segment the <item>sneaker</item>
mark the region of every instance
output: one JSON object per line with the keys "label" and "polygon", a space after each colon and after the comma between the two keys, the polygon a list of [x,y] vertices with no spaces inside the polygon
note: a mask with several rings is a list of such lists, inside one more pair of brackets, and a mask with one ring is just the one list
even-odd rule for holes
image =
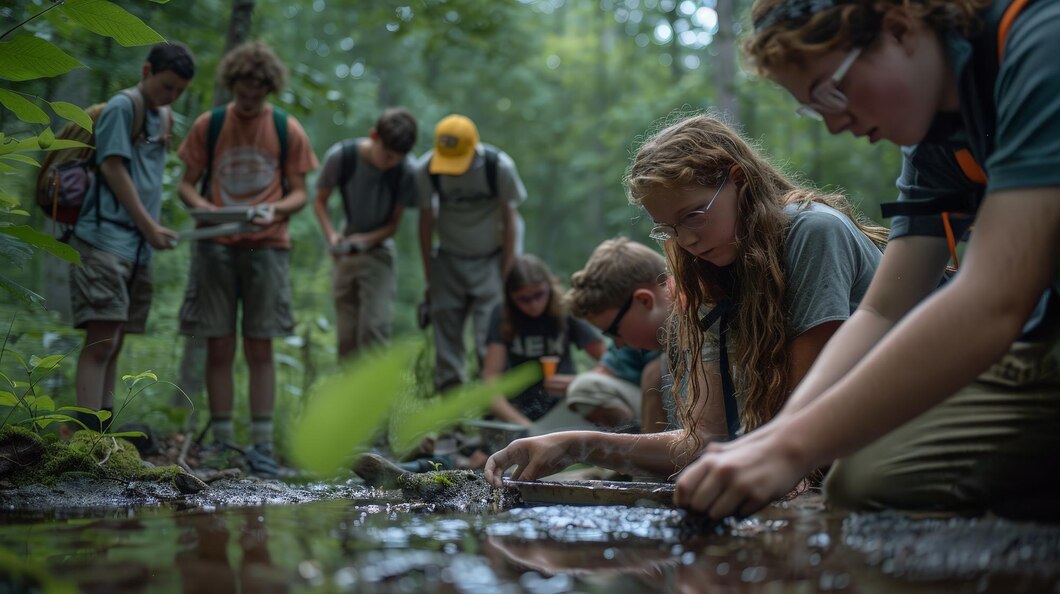
{"label": "sneaker", "polygon": [[294,471],[279,464],[274,457],[271,446],[261,444],[257,444],[247,449],[244,453],[251,474],[263,478],[282,478],[294,476]]}

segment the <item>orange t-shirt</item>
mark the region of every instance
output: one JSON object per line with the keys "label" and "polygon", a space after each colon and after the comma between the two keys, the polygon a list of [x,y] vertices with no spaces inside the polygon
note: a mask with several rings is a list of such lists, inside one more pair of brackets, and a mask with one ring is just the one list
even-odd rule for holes
{"label": "orange t-shirt", "polygon": [[[260,114],[252,118],[244,118],[235,114],[230,103],[214,150],[210,187],[208,199],[218,206],[249,206],[276,202],[283,198],[281,171],[279,164],[280,146],[273,119],[272,104],[267,104]],[[290,176],[311,171],[319,166],[319,162],[300,123],[291,115],[287,119],[288,130],[286,174]],[[287,215],[277,215],[275,223],[259,231],[214,238],[215,242],[250,247],[290,248]],[[178,151],[178,155],[186,165],[201,168],[206,166],[207,139],[211,114],[207,112],[198,117]]]}

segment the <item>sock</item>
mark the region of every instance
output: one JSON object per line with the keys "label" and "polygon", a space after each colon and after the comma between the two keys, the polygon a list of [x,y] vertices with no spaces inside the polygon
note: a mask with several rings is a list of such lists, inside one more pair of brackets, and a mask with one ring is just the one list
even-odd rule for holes
{"label": "sock", "polygon": [[211,417],[211,429],[214,441],[220,443],[232,443],[234,440],[234,430],[232,418],[229,416],[219,416],[215,415]]}
{"label": "sock", "polygon": [[262,446],[271,451],[273,429],[272,416],[256,416],[252,419],[251,430],[251,443],[255,446]]}

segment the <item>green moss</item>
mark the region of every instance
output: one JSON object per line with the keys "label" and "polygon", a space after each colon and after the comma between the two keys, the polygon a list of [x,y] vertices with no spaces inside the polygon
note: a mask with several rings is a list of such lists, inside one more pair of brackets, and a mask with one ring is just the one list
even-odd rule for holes
{"label": "green moss", "polygon": [[20,437],[29,437],[44,443],[44,455],[38,464],[22,471],[12,477],[12,482],[17,485],[42,484],[51,485],[64,475],[71,473],[80,473],[102,480],[136,480],[173,483],[176,475],[184,471],[178,466],[145,467],[134,445],[122,439],[103,436],[96,432],[83,430],[75,433],[69,443],[58,441],[45,441],[31,432],[18,427],[12,428],[4,427],[0,432],[0,444],[6,435],[12,433]]}
{"label": "green moss", "polygon": [[29,429],[18,425],[8,424],[0,428],[0,444],[10,439],[28,439],[43,444],[44,440],[38,435]]}

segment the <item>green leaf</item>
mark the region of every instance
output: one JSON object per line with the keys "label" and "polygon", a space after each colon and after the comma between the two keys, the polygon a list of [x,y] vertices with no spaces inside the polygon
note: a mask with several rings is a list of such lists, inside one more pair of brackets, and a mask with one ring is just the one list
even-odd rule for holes
{"label": "green leaf", "polygon": [[84,65],[47,41],[33,36],[24,35],[7,42],[0,42],[0,78],[15,81],[22,81],[57,76]]}
{"label": "green leaf", "polygon": [[150,371],[145,371],[135,375],[127,374],[122,376],[122,381],[125,382],[133,381],[134,383],[139,380],[144,379],[148,379],[152,380],[156,382],[158,381],[157,375]]}
{"label": "green leaf", "polygon": [[0,204],[11,206],[18,206],[20,203],[19,199],[12,195],[8,193],[4,189],[0,188]]}
{"label": "green leaf", "polygon": [[11,379],[4,372],[0,371],[0,378],[2,378],[8,385],[13,387],[14,385]]}
{"label": "green leaf", "polygon": [[[35,398],[32,403],[26,402],[31,405],[38,411],[44,411],[51,412],[55,410],[55,404],[53,399],[48,396],[40,396]],[[30,397],[26,397],[27,402]]]}
{"label": "green leaf", "polygon": [[37,141],[39,149],[46,150],[53,145],[56,139],[53,131],[49,128],[45,128],[37,137]]}
{"label": "green leaf", "polygon": [[30,212],[20,209],[16,209],[8,212],[7,214],[11,215],[24,216],[30,216]]}
{"label": "green leaf", "polygon": [[52,414],[38,416],[22,421],[23,423],[32,422],[42,429],[55,422],[71,422],[76,424],[87,430],[89,428],[78,419],[67,415],[54,413]]}
{"label": "green leaf", "polygon": [[[42,147],[39,137],[35,136],[19,140],[15,139],[6,139],[4,143],[0,145],[0,155],[21,152],[29,152],[34,153],[44,150],[48,152],[70,148],[93,148],[92,146],[78,141],[63,139],[56,139],[46,147]],[[55,133],[51,133],[53,139]],[[52,132],[49,128],[48,132]]]}
{"label": "green leaf", "polygon": [[43,250],[59,258],[75,264],[80,265],[80,256],[76,249],[67,244],[61,242],[49,234],[38,231],[29,226],[21,225],[0,227],[0,232],[21,240],[28,244]]}
{"label": "green leaf", "polygon": [[40,163],[34,159],[25,155],[19,154],[8,154],[6,155],[0,155],[0,159],[5,159],[29,165],[40,168]]}
{"label": "green leaf", "polygon": [[24,122],[34,124],[50,124],[50,118],[42,109],[24,97],[19,93],[0,88],[0,103],[13,112],[18,119]]}
{"label": "green leaf", "polygon": [[111,433],[109,432],[105,434],[107,437],[118,438],[142,438],[146,439],[147,435],[143,432],[139,431],[128,431],[124,432],[117,432]]}
{"label": "green leaf", "polygon": [[106,0],[67,0],[62,6],[60,10],[70,18],[96,34],[112,38],[125,47],[145,45],[166,41],[165,39],[141,20],[118,6]]}
{"label": "green leaf", "polygon": [[59,362],[66,356],[61,354],[55,354],[40,358],[35,355],[31,356],[29,363],[33,371],[43,367],[46,371],[58,366]]}
{"label": "green leaf", "polygon": [[393,403],[406,387],[405,376],[418,345],[406,342],[396,344],[382,352],[364,355],[338,374],[319,382],[310,393],[305,410],[292,429],[290,441],[292,455],[300,466],[321,473],[328,473],[339,469],[354,450],[365,447],[378,432],[386,419]]}
{"label": "green leaf", "polygon": [[27,305],[42,305],[44,301],[44,297],[26,288],[4,275],[0,273],[0,287],[9,293],[13,297]]}
{"label": "green leaf", "polygon": [[501,394],[511,397],[521,392],[541,379],[541,368],[537,362],[527,362],[513,369],[491,382],[476,382],[448,391],[439,397],[428,402],[426,406],[402,419],[390,434],[390,444],[395,452],[401,453],[409,451],[418,444],[422,437],[432,432],[447,428],[469,418],[475,418],[485,411],[496,396]]}
{"label": "green leaf", "polygon": [[78,125],[90,133],[93,129],[94,123],[90,116],[80,107],[72,103],[60,101],[54,101],[48,103],[55,114]]}
{"label": "green leaf", "polygon": [[93,410],[88,408],[77,406],[64,406],[56,409],[57,412],[66,411],[72,411],[95,416],[101,422],[103,422],[110,418],[112,413],[106,410]]}
{"label": "green leaf", "polygon": [[19,401],[16,395],[9,391],[0,391],[0,406],[7,406],[11,407],[19,405]]}

